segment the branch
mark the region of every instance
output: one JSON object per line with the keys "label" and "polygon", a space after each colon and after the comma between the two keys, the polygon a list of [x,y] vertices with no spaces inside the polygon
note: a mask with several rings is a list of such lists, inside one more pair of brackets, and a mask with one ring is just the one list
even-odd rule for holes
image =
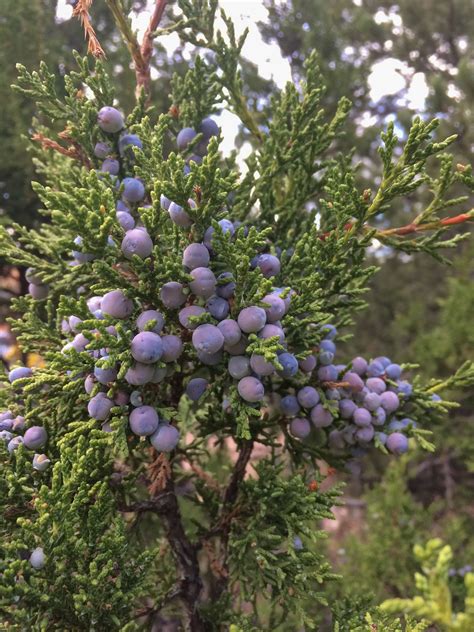
{"label": "branch", "polygon": [[132,30],[129,22],[124,13],[121,0],[106,0],[121,34],[130,53],[134,64],[136,80],[136,93],[137,99],[143,89],[149,101],[151,80],[150,63],[153,50],[152,44],[155,33],[163,14],[168,0],[156,0],[155,7],[148,26],[145,33],[141,48],[135,34]]}
{"label": "branch", "polygon": [[[141,501],[128,505],[119,506],[119,511],[140,513],[153,512],[159,515],[163,520],[166,537],[176,560],[179,574],[178,582],[165,601],[179,597],[184,605],[188,622],[188,631],[193,632],[205,632],[205,625],[201,618],[197,608],[199,597],[202,589],[202,585],[196,548],[189,540],[185,532],[172,478],[168,478],[164,489],[148,501]],[[158,608],[154,608],[155,613]]]}
{"label": "branch", "polygon": [[376,239],[395,235],[400,236],[430,230],[435,230],[463,223],[472,219],[474,219],[474,209],[472,209],[466,213],[463,213],[453,217],[449,217],[424,224],[419,224],[411,223],[405,226],[378,231],[375,234]]}

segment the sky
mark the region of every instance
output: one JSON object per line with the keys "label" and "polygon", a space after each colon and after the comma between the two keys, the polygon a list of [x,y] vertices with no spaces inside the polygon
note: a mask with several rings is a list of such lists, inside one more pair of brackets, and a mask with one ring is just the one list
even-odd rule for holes
{"label": "sky", "polygon": [[[268,20],[268,14],[262,0],[220,0],[219,4],[232,19],[238,36],[248,27],[249,34],[243,49],[242,54],[258,66],[259,72],[265,79],[272,79],[278,87],[283,88],[287,81],[291,81],[291,73],[288,61],[282,57],[277,43],[264,43],[257,26],[257,22]],[[371,99],[376,102],[387,95],[394,94],[406,88],[405,98],[408,106],[417,111],[422,111],[428,94],[428,89],[423,73],[412,73],[408,67],[398,59],[389,57],[373,65],[371,73],[368,78]],[[223,131],[223,141],[221,148],[224,154],[228,154],[234,147],[234,140],[238,130],[239,122],[236,116],[224,110],[218,119]],[[148,0],[148,9],[137,15],[132,15],[132,24],[140,40],[146,29],[155,0]],[[73,9],[67,4],[67,0],[58,0],[57,15],[59,20],[70,19]],[[375,16],[376,22],[392,21],[395,26],[401,26],[396,22],[401,18],[396,14],[379,11]],[[179,40],[176,33],[159,39],[170,53],[177,47]],[[240,158],[244,159],[250,148],[243,146]],[[372,125],[371,119],[361,120],[361,125]],[[355,4],[361,0],[354,0]]]}

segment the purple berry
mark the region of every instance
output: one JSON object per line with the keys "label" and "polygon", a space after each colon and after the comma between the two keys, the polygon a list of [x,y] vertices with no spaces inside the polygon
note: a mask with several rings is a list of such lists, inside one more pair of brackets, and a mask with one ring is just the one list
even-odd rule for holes
{"label": "purple berry", "polygon": [[41,284],[41,285],[30,283],[28,286],[28,291],[31,296],[36,300],[44,300],[48,295],[49,289],[48,285]]}
{"label": "purple berry", "polygon": [[323,349],[319,351],[318,356],[318,360],[321,365],[328,365],[332,364],[334,359],[334,354],[331,352]]}
{"label": "purple berry", "polygon": [[12,383],[19,379],[22,379],[31,377],[33,373],[31,368],[25,367],[16,367],[9,372],[8,377],[10,383]]}
{"label": "purple berry", "polygon": [[[305,358],[306,359],[300,360],[299,361],[299,366],[302,371],[306,373],[311,373],[316,367],[317,362],[315,357],[314,355],[310,355]],[[260,334],[261,336],[261,331]]]}
{"label": "purple berry", "polygon": [[333,340],[337,335],[337,330],[335,326],[331,324],[325,324],[320,327],[325,339]]}
{"label": "purple berry", "polygon": [[103,368],[96,366],[94,369],[94,374],[98,382],[105,385],[116,380],[117,376],[117,372],[116,368]]}
{"label": "purple berry", "polygon": [[348,389],[353,392],[361,392],[364,387],[364,382],[357,373],[353,372],[346,372],[343,377],[343,381],[348,383]]}
{"label": "purple berry", "polygon": [[261,301],[265,304],[264,309],[266,313],[267,317],[267,322],[272,323],[281,319],[285,315],[286,311],[286,306],[284,301],[280,297],[275,294],[267,294]]}
{"label": "purple berry", "polygon": [[186,395],[193,401],[198,401],[205,392],[209,384],[208,380],[201,378],[192,378],[188,383],[186,387]]}
{"label": "purple berry", "polygon": [[357,408],[353,414],[353,419],[355,424],[359,426],[367,426],[371,424],[372,419],[372,415],[367,409],[363,408]]}
{"label": "purple berry", "polygon": [[163,350],[161,360],[166,363],[176,361],[182,353],[183,349],[183,344],[181,340],[178,336],[174,335],[165,335],[161,338],[162,342]]}
{"label": "purple berry", "polygon": [[[221,219],[218,223],[221,234],[228,234],[233,236],[234,232],[234,227],[231,221],[225,219]],[[208,250],[212,250],[212,244],[215,232],[215,227],[211,226],[205,231],[204,235],[203,242]]]}
{"label": "purple berry", "polygon": [[284,416],[289,417],[296,416],[300,411],[300,406],[297,399],[294,395],[287,395],[282,397],[280,401],[279,406],[281,411]]}
{"label": "purple berry", "polygon": [[19,436],[15,436],[8,442],[7,449],[10,455],[11,454],[20,446],[18,445],[20,445],[24,443],[24,441],[23,437]]}
{"label": "purple berry", "polygon": [[319,381],[324,382],[333,382],[337,380],[338,376],[338,372],[337,368],[333,365],[326,365],[328,366],[323,366],[319,368],[317,373]]}
{"label": "purple berry", "polygon": [[323,339],[320,343],[319,347],[321,351],[322,350],[327,351],[333,354],[333,356],[335,355],[336,351],[336,346],[334,342],[332,340],[328,339]]}
{"label": "purple berry", "polygon": [[209,267],[210,258],[208,249],[203,244],[197,243],[192,243],[184,250],[182,262],[183,262],[183,266],[187,267],[190,270],[201,267]]}
{"label": "purple berry", "polygon": [[135,225],[135,221],[132,215],[129,212],[119,211],[116,214],[116,218],[121,227],[126,231],[130,231],[134,229]]}
{"label": "purple berry", "polygon": [[44,446],[47,441],[48,436],[46,430],[41,426],[31,426],[25,433],[23,438],[25,446],[29,449],[36,449]]}
{"label": "purple berry", "polygon": [[217,327],[221,332],[224,338],[225,344],[232,346],[237,344],[240,340],[242,336],[242,333],[238,324],[235,320],[231,319],[225,319],[218,323]]}
{"label": "purple berry", "polygon": [[150,406],[139,406],[132,411],[129,418],[129,424],[133,433],[139,436],[148,436],[153,434],[157,430],[159,422],[159,418],[154,408]]}
{"label": "purple berry", "polygon": [[283,352],[278,357],[278,361],[282,368],[277,370],[279,376],[287,378],[292,377],[298,372],[298,362],[296,358],[293,354],[287,352]]}
{"label": "purple berry", "polygon": [[12,440],[13,436],[13,434],[7,430],[5,429],[1,429],[0,432],[0,441],[2,441],[6,443],[8,443]]}
{"label": "purple berry", "polygon": [[105,106],[99,110],[97,119],[98,125],[102,130],[108,133],[116,133],[123,129],[124,125],[124,120],[122,115],[116,108],[109,106]]}
{"label": "purple berry", "polygon": [[193,221],[187,212],[179,205],[174,202],[171,202],[168,208],[168,212],[171,220],[175,224],[182,227],[189,227],[192,225]]}
{"label": "purple berry", "polygon": [[192,141],[193,141],[197,134],[193,128],[188,127],[181,129],[177,136],[176,143],[177,141],[177,146],[180,151],[185,150]]}
{"label": "purple berry", "polygon": [[194,403],[203,396],[206,391],[207,387],[209,386],[209,382],[202,377],[194,377],[190,379],[186,387],[186,394]]}
{"label": "purple berry", "polygon": [[332,424],[333,418],[330,412],[324,408],[322,404],[317,404],[311,411],[310,415],[312,423],[316,428],[320,428],[327,427]]}
{"label": "purple berry", "polygon": [[303,418],[297,418],[292,419],[290,423],[290,431],[293,436],[300,439],[304,439],[308,437],[311,431],[310,423],[307,419]]}
{"label": "purple berry", "polygon": [[35,569],[38,570],[44,567],[46,560],[44,552],[41,547],[36,547],[32,552],[29,558],[30,565]]}
{"label": "purple berry", "polygon": [[369,426],[361,427],[356,431],[355,436],[358,441],[362,443],[367,443],[371,441],[374,437],[375,432],[373,427],[370,424]]}
{"label": "purple berry", "polygon": [[157,451],[162,452],[169,452],[175,449],[179,441],[180,434],[177,428],[166,423],[161,423],[156,431],[150,438],[150,442]]}
{"label": "purple berry", "polygon": [[197,356],[201,363],[205,364],[207,366],[215,366],[219,364],[223,359],[223,354],[222,349],[214,353],[206,353],[201,351],[197,351]]}
{"label": "purple berry", "polygon": [[142,142],[138,136],[134,134],[125,134],[120,137],[118,144],[119,152],[121,156],[126,156],[133,159],[135,154],[134,153],[133,147],[137,147],[139,149],[143,148]]}
{"label": "purple berry", "polygon": [[186,295],[182,284],[177,282],[168,282],[162,286],[160,293],[160,297],[162,302],[166,308],[170,309],[174,309],[180,307],[186,300]]}
{"label": "purple berry", "polygon": [[278,342],[282,345],[285,339],[285,335],[283,329],[279,326],[275,324],[266,324],[258,333],[258,337],[263,339],[267,339],[273,337],[278,337]]}
{"label": "purple berry", "polygon": [[219,351],[224,346],[224,337],[220,330],[216,326],[209,324],[204,324],[199,326],[193,331],[192,338],[192,342],[195,349],[203,354],[213,354]]}
{"label": "purple berry", "polygon": [[200,128],[200,132],[202,133],[205,140],[209,140],[213,136],[218,136],[219,132],[219,128],[216,122],[212,119],[208,117],[201,122]]}
{"label": "purple berry", "polygon": [[92,398],[89,402],[88,407],[88,412],[91,418],[102,421],[106,419],[109,416],[111,408],[114,406],[114,402],[110,399],[109,399],[104,393],[100,392]]}
{"label": "purple berry", "polygon": [[309,386],[305,386],[297,392],[297,398],[300,405],[304,408],[308,409],[312,408],[318,404],[320,400],[319,392],[313,387]]}
{"label": "purple berry", "polygon": [[121,249],[125,257],[129,259],[136,255],[143,259],[149,256],[153,250],[153,243],[149,235],[144,229],[137,228],[127,231],[122,241]]}
{"label": "purple berry", "polygon": [[137,363],[130,367],[127,371],[125,375],[125,380],[130,384],[136,386],[147,384],[148,382],[152,381],[154,374],[154,367],[147,364]]}
{"label": "purple berry", "polygon": [[237,387],[238,391],[240,395],[244,400],[248,402],[253,403],[261,401],[264,397],[265,392],[264,387],[261,381],[254,377],[250,376],[246,376],[239,380]]}
{"label": "purple berry", "polygon": [[402,371],[400,365],[396,364],[390,364],[385,367],[385,371],[387,378],[391,379],[392,380],[397,380],[400,378]]}
{"label": "purple berry", "polygon": [[38,277],[36,271],[32,268],[30,267],[26,269],[25,273],[25,277],[27,282],[33,284],[40,285],[42,284],[42,280]]}
{"label": "purple berry", "polygon": [[372,424],[376,426],[382,426],[385,424],[386,418],[386,412],[381,406],[374,411],[374,416],[372,420]]}
{"label": "purple berry", "polygon": [[160,196],[160,205],[162,209],[167,211],[168,210],[171,203],[171,200],[164,195],[162,193]]}
{"label": "purple berry", "polygon": [[216,279],[214,273],[209,268],[203,267],[199,267],[192,270],[190,274],[193,279],[190,283],[189,286],[193,294],[199,297],[206,299],[210,298],[215,293],[216,285]]}
{"label": "purple berry", "polygon": [[132,203],[136,203],[141,201],[145,196],[145,188],[142,182],[138,178],[126,177],[122,182],[123,189],[122,194],[123,199],[127,202]]}
{"label": "purple berry", "polygon": [[413,388],[411,384],[409,382],[405,381],[399,381],[397,382],[398,392],[406,397],[408,397],[412,394]]}
{"label": "purple berry", "polygon": [[374,411],[380,407],[381,403],[381,396],[376,393],[372,392],[369,392],[366,396],[364,401],[364,405],[368,410],[373,412]]}
{"label": "purple berry", "polygon": [[392,413],[399,408],[400,404],[399,399],[395,392],[389,391],[385,391],[380,395],[381,405],[384,410],[388,413]]}
{"label": "purple berry", "polygon": [[246,333],[255,333],[261,330],[266,323],[266,314],[263,308],[253,306],[242,309],[240,313],[239,313],[237,321],[242,331]]}
{"label": "purple berry", "polygon": [[367,370],[368,363],[367,362],[364,358],[360,357],[357,357],[352,360],[352,371],[356,373],[360,376],[365,374]]}
{"label": "purple berry", "polygon": [[396,432],[389,435],[386,441],[386,446],[389,451],[396,455],[400,455],[408,451],[408,439],[401,433]]}
{"label": "purple berry", "polygon": [[373,361],[368,365],[367,369],[367,373],[368,377],[378,377],[384,374],[384,368],[382,364],[377,361]]}
{"label": "purple berry", "polygon": [[250,362],[247,356],[234,356],[229,359],[228,366],[228,371],[231,376],[235,379],[239,380],[244,377],[250,374]]}
{"label": "purple berry", "polygon": [[83,335],[85,334],[79,333],[74,338],[71,344],[72,348],[79,352],[84,351],[86,346],[89,344],[90,340]]}
{"label": "purple berry", "polygon": [[97,142],[94,148],[94,155],[98,158],[103,159],[107,157],[111,152],[112,150],[111,146],[107,143],[103,142]]}
{"label": "purple berry", "polygon": [[[146,310],[139,315],[136,321],[136,325],[137,329],[141,332],[147,330],[159,334],[163,328],[164,324],[164,318],[162,314],[158,311],[154,310]],[[147,327],[147,324],[153,321],[157,321],[152,328]]]}
{"label": "purple berry", "polygon": [[244,354],[248,345],[248,340],[245,335],[241,335],[240,341],[233,345],[231,345],[226,343],[224,347],[225,351],[229,353],[230,355],[234,356],[238,356]]}
{"label": "purple berry", "polygon": [[104,314],[120,319],[124,319],[129,317],[133,311],[133,302],[128,298],[124,294],[121,290],[113,290],[113,291],[106,293],[103,297],[100,303],[101,309]]}
{"label": "purple berry", "polygon": [[264,356],[253,353],[250,359],[250,365],[253,371],[259,376],[266,376],[270,375],[275,372],[275,368],[273,364],[265,360]]}
{"label": "purple berry", "polygon": [[32,466],[36,471],[40,471],[41,472],[46,470],[49,466],[51,462],[45,454],[34,454],[32,462]]}
{"label": "purple berry", "polygon": [[101,171],[115,176],[119,174],[120,169],[120,165],[118,161],[114,159],[110,158],[106,158],[103,162],[101,166]]}
{"label": "purple berry", "polygon": [[192,305],[184,308],[179,311],[178,317],[180,324],[187,329],[193,330],[199,325],[191,323],[189,319],[192,317],[197,317],[207,312],[204,308],[196,305]]}
{"label": "purple berry", "polygon": [[161,337],[155,333],[147,331],[143,331],[136,335],[131,342],[131,355],[136,361],[145,364],[151,364],[156,362],[161,358],[163,351],[163,345]]}
{"label": "purple berry", "polygon": [[373,378],[368,378],[366,381],[366,387],[371,391],[380,395],[386,390],[386,385],[384,381],[380,378],[376,378],[372,377]]}
{"label": "purple berry", "polygon": [[270,278],[275,276],[279,274],[281,266],[279,259],[275,256],[270,254],[263,254],[258,256],[256,261],[256,265],[260,270],[265,278]]}
{"label": "purple berry", "polygon": [[228,301],[218,296],[213,296],[206,302],[206,308],[209,313],[217,320],[221,321],[225,319],[229,314],[230,310],[230,306]]}
{"label": "purple berry", "polygon": [[338,430],[332,430],[328,436],[328,443],[331,450],[335,451],[339,451],[345,449],[345,444],[344,437],[342,432]]}
{"label": "purple berry", "polygon": [[222,272],[217,278],[216,294],[222,298],[228,299],[232,297],[236,288],[236,284],[233,280],[233,275],[228,272]]}
{"label": "purple berry", "polygon": [[382,356],[378,356],[380,357],[375,358],[374,362],[375,361],[381,364],[385,370],[391,363],[391,361],[388,357]]}

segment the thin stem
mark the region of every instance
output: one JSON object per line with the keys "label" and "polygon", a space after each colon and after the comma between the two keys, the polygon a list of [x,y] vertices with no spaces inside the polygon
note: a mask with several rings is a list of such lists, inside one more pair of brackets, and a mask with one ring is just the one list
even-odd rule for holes
{"label": "thin stem", "polygon": [[167,0],[156,0],[155,6],[147,28],[145,32],[141,48],[122,7],[121,0],[106,0],[121,34],[130,53],[134,64],[136,80],[136,94],[137,98],[143,90],[148,101],[150,97],[151,79],[150,63],[153,51],[153,40],[155,36],[155,32],[162,18],[167,2]]}
{"label": "thin stem", "polygon": [[472,209],[466,213],[463,213],[453,217],[449,217],[424,224],[417,224],[413,223],[400,227],[377,231],[375,235],[376,238],[380,238],[392,236],[401,236],[429,230],[435,230],[446,227],[463,223],[474,218],[474,209]]}

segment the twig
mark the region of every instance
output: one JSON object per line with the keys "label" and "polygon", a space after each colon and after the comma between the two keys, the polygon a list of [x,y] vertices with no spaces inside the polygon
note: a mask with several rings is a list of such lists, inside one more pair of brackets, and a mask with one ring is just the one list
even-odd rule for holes
{"label": "twig", "polygon": [[[50,149],[68,157],[79,161],[90,169],[90,163],[88,159],[82,151],[79,146],[73,143],[68,148],[64,147],[56,141],[53,140],[38,132],[32,135],[31,141],[40,143],[44,149]],[[67,138],[64,135],[63,138]]]}
{"label": "twig", "polygon": [[167,0],[156,0],[155,7],[148,26],[145,33],[143,42],[141,48],[135,34],[132,30],[129,22],[124,13],[122,5],[120,0],[106,0],[121,34],[130,53],[134,64],[136,80],[136,96],[138,97],[143,89],[148,101],[150,97],[150,86],[151,82],[150,63],[153,50],[153,45],[152,45],[154,34],[163,15]]}
{"label": "twig", "polygon": [[99,42],[94,29],[90,20],[89,10],[92,4],[93,0],[78,0],[73,11],[73,16],[78,18],[83,26],[88,45],[88,52],[92,54],[95,57],[105,57],[105,53]]}
{"label": "twig", "polygon": [[141,48],[141,54],[143,63],[142,72],[136,74],[137,78],[137,89],[143,88],[146,94],[150,95],[150,84],[151,80],[150,67],[150,63],[153,51],[153,44],[154,34],[157,29],[163,15],[168,0],[156,0],[155,6],[147,28],[145,32]]}
{"label": "twig", "polygon": [[402,236],[422,231],[435,230],[446,227],[463,223],[472,219],[474,219],[474,209],[472,209],[466,213],[463,213],[453,217],[449,217],[423,224],[419,224],[411,223],[401,227],[387,229],[376,232],[375,237],[380,238],[392,236]]}

